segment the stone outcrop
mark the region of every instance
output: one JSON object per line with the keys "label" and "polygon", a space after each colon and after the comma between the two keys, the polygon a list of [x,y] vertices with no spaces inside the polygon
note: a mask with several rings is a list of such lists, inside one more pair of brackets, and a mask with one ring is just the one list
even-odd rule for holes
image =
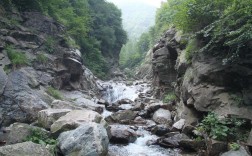
{"label": "stone outcrop", "polygon": [[169,29],[165,34],[164,38],[160,39],[160,40],[157,45],[154,46],[153,51],[152,65],[154,78],[153,81],[153,86],[157,86],[156,91],[156,96],[159,97],[163,97],[164,92],[170,91],[174,88],[172,88],[172,83],[177,81],[176,80],[177,72],[176,73],[175,67],[176,61],[178,56],[179,46],[177,46],[177,42],[174,37],[175,37],[176,33],[175,29]]}
{"label": "stone outcrop", "polygon": [[[4,121],[4,126],[14,122],[22,122],[31,123],[37,119],[37,113],[41,110],[49,108],[53,100],[46,92],[46,87],[51,86],[57,89],[76,90],[82,90],[87,92],[90,94],[98,93],[99,89],[96,83],[96,79],[90,70],[86,68],[83,64],[80,51],[77,49],[71,47],[71,45],[67,44],[67,40],[64,36],[65,32],[65,27],[52,19],[37,12],[32,12],[20,13],[14,12],[9,15],[20,24],[16,25],[10,25],[7,20],[1,19],[0,37],[0,93],[1,95],[0,104],[1,102],[0,111],[2,115],[0,119]],[[22,53],[27,60],[27,62],[20,64],[15,64],[8,56],[8,50],[17,53]]]}
{"label": "stone outcrop", "polygon": [[[238,62],[230,63],[225,63],[225,60],[221,56],[206,54],[208,53],[195,53],[191,61],[186,60],[187,51],[184,44],[188,39],[187,37],[182,35],[173,28],[170,28],[152,49],[153,55],[152,54],[153,84],[154,96],[163,99],[166,93],[174,92],[177,98],[176,98],[174,107],[168,108],[172,113],[172,115],[174,122],[173,127],[168,130],[175,131],[180,131],[188,135],[193,136],[192,132],[200,121],[205,113],[214,112],[219,117],[236,117],[251,122],[252,118],[251,114],[252,112],[251,98],[252,88],[252,67],[251,54],[245,54]],[[227,150],[227,144],[224,142],[219,142],[213,141],[207,145],[209,155],[216,155]],[[190,147],[188,146],[188,141],[184,141],[184,145],[192,149],[196,147]],[[146,116],[147,112],[141,111],[142,117]],[[251,136],[248,139],[248,144],[251,145]],[[251,128],[251,125],[248,124],[246,128]],[[159,107],[152,107],[156,110]],[[152,131],[155,132],[157,128]],[[176,110],[176,112],[171,111]]]}

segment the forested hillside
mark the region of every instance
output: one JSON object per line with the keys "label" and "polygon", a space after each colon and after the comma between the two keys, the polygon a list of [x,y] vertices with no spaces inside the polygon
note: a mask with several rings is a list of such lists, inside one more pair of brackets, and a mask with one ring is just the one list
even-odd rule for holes
{"label": "forested hillside", "polygon": [[[17,10],[21,12],[40,12],[55,19],[66,27],[66,36],[68,43],[73,47],[79,47],[83,56],[84,64],[88,66],[97,76],[104,77],[108,76],[109,70],[109,66],[116,65],[116,63],[119,58],[119,52],[122,46],[127,40],[126,33],[122,27],[121,11],[113,4],[107,2],[103,0],[77,0],[73,1],[67,0],[56,0],[52,1],[48,0],[2,0],[0,4],[4,8],[0,8],[2,13],[10,11]],[[115,61],[111,62],[111,57]],[[67,38],[68,35],[73,38]],[[53,38],[51,38],[51,42],[53,42]],[[11,22],[16,22],[11,19]]]}
{"label": "forested hillside", "polygon": [[[170,27],[174,27],[181,32],[182,35],[190,37],[189,41],[183,40],[183,44],[187,46],[186,60],[190,61],[195,53],[200,52],[207,52],[216,55],[218,55],[223,58],[223,63],[229,63],[236,62],[248,52],[251,42],[252,37],[251,34],[251,24],[252,22],[251,13],[252,2],[248,0],[239,1],[235,0],[213,1],[209,0],[205,1],[199,0],[170,0],[165,3],[163,3],[161,7],[157,12],[155,26],[151,28],[147,34],[143,34],[144,40],[134,44],[144,46],[147,42],[150,48],[152,47],[157,39],[163,33]],[[135,58],[130,61],[138,62],[142,59]],[[141,51],[142,54],[148,51]]]}

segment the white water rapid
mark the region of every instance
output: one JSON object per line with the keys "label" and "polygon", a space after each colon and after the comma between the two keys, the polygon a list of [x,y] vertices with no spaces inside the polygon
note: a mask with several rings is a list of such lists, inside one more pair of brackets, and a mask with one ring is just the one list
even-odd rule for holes
{"label": "white water rapid", "polygon": [[[136,141],[127,145],[111,144],[109,146],[109,156],[179,156],[178,151],[179,150],[173,149],[169,149],[161,147],[157,145],[150,145],[149,143],[154,141],[158,139],[158,136],[152,134],[148,131],[144,129],[147,126],[133,125],[139,128],[136,132],[140,137],[138,137]],[[127,85],[123,82],[116,82],[110,81],[108,82],[100,82],[101,87],[102,85],[103,90],[102,95],[103,93],[103,99],[107,101],[111,104],[116,103],[116,101],[123,99],[129,99],[133,101],[140,95],[138,94],[143,94],[150,90],[150,86],[146,83],[140,81],[134,83],[130,85]],[[129,104],[123,104],[125,105],[120,105],[120,108],[125,109],[131,109],[133,105]],[[113,113],[106,110],[103,112],[103,116],[106,117],[112,114],[114,114]]]}

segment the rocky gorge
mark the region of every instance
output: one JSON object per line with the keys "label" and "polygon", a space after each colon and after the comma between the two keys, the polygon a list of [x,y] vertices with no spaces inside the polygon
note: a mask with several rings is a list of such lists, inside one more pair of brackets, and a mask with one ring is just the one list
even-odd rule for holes
{"label": "rocky gorge", "polygon": [[[46,156],[57,155],[76,156],[74,155],[101,156],[108,155],[112,156],[139,155],[154,156],[158,155],[183,156],[206,155],[212,156],[221,155],[234,155],[249,156],[252,144],[251,119],[251,58],[249,54],[241,64],[235,66],[222,64],[216,57],[199,55],[189,63],[185,61],[185,46],[181,43],[184,38],[173,28],[169,29],[155,46],[147,55],[146,64],[138,71],[139,80],[133,81],[108,81],[104,82],[96,78],[89,69],[84,66],[79,50],[67,44],[67,38],[64,33],[64,26],[50,18],[38,13],[13,13],[12,18],[18,21],[19,25],[13,25],[11,21],[4,18],[0,18],[0,94],[0,119],[1,123],[0,142],[0,155],[7,156],[19,155]],[[228,141],[219,141],[209,137],[196,128],[207,112],[215,112],[219,118],[232,117],[244,119],[245,123],[243,128],[248,135],[244,140],[239,141],[239,149],[235,151],[229,149]],[[15,62],[13,55],[17,55],[25,62],[19,63]],[[53,43],[49,41],[52,36],[55,40]],[[165,100],[166,94],[169,98]]]}

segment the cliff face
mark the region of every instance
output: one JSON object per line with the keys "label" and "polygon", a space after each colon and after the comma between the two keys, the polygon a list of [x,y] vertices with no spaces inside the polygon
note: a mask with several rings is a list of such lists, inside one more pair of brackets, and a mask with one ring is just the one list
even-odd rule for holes
{"label": "cliff face", "polygon": [[20,122],[33,122],[37,115],[37,112],[45,108],[49,108],[53,98],[47,94],[47,89],[49,85],[56,89],[75,90],[81,90],[89,92],[97,92],[98,90],[95,80],[95,78],[89,70],[83,65],[80,52],[69,45],[67,41],[68,36],[64,33],[64,27],[52,19],[36,12],[22,13],[22,14],[13,12],[6,18],[4,14],[0,15],[0,23],[1,27],[0,32],[0,91],[1,95],[0,102],[0,110],[1,114],[0,119],[6,124],[11,123],[15,121]]}
{"label": "cliff face", "polygon": [[220,116],[234,116],[245,119],[252,120],[251,112],[252,114],[252,83],[251,79],[252,69],[251,53],[246,54],[247,56],[238,63],[228,64],[223,64],[221,57],[201,53],[195,55],[189,65],[185,58],[185,46],[182,44],[185,37],[181,36],[175,29],[169,29],[164,35],[153,49],[153,53],[152,64],[154,77],[153,82],[156,92],[156,96],[162,98],[166,92],[174,92],[178,98],[176,102],[177,112],[179,118],[187,119],[188,124],[195,124],[198,120],[197,116],[205,112],[214,112]]}

